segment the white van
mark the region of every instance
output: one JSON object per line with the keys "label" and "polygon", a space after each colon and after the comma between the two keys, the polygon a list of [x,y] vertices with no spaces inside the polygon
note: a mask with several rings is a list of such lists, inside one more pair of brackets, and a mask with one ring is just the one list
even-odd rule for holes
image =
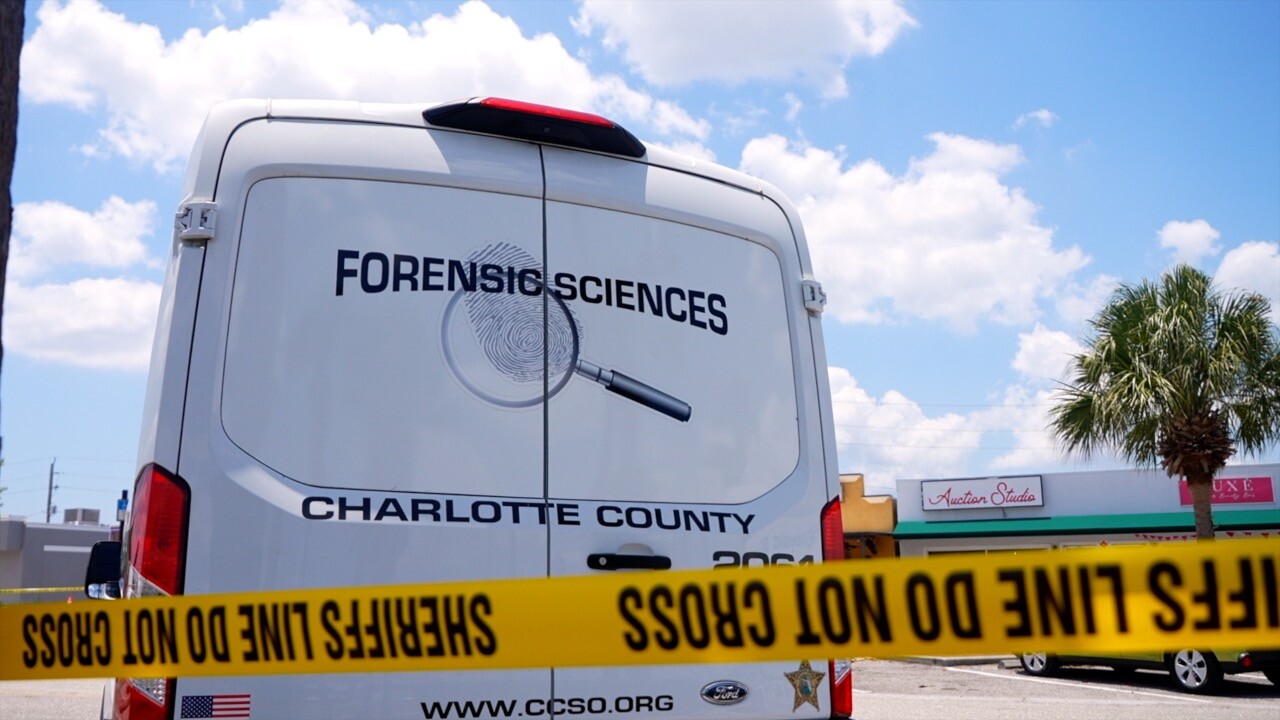
{"label": "white van", "polygon": [[[795,209],[773,187],[740,173],[641,143],[618,125],[597,116],[488,97],[435,106],[248,100],[220,104],[209,115],[191,157],[165,282],[144,414],[138,478],[123,559],[125,596],[311,588],[817,562],[842,555],[836,452],[819,314],[823,303]],[[118,718],[428,718],[588,716],[653,719],[842,717],[851,713],[848,665],[812,658],[802,662],[536,670],[118,680],[109,703]]]}

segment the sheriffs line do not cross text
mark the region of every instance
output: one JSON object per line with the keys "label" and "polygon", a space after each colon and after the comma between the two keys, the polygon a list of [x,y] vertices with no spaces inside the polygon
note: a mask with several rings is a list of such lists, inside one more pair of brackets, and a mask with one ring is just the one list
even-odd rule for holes
{"label": "sheriffs line do not cross text", "polygon": [[255,664],[307,660],[377,660],[387,658],[433,658],[494,655],[499,645],[488,620],[493,608],[489,596],[479,593],[470,595],[422,595],[327,601],[261,602],[207,607],[126,609],[122,614],[120,632],[114,632],[112,615],[103,610],[72,611],[24,617],[22,663],[27,667],[109,666],[116,662],[127,667],[189,662],[199,664]]}
{"label": "sheriffs line do not cross text", "polygon": [[[0,679],[131,675],[137,677],[605,665],[686,662],[727,655],[746,661],[848,655],[891,657],[931,650],[952,654],[1004,652],[1035,647],[1054,653],[1087,644],[1108,648],[1150,649],[1187,640],[1247,645],[1280,637],[1280,550],[1272,543],[1250,540],[1161,546],[980,556],[971,559],[923,558],[766,568],[455,583],[442,587],[346,588],[136,599],[108,603],[0,607],[0,627],[7,642],[0,643]],[[591,642],[561,642],[573,633]]]}
{"label": "sheriffs line do not cross text", "polygon": [[[906,640],[912,647],[941,640],[980,641],[1096,636],[1100,633],[1128,633],[1131,629],[1130,591],[1147,592],[1157,600],[1148,622],[1164,632],[1176,632],[1190,626],[1198,630],[1252,630],[1262,628],[1280,630],[1280,600],[1277,596],[1275,557],[1239,558],[1239,582],[1229,587],[1219,583],[1215,562],[1205,559],[1194,573],[1186,573],[1171,561],[1151,564],[1141,588],[1126,588],[1122,567],[1117,564],[996,568],[994,586],[973,570],[910,573],[903,582],[890,582],[886,576],[874,573],[796,579],[791,587],[794,616],[779,617],[776,591],[761,581],[691,582],[679,585],[658,584],[622,589],[616,609],[627,627],[622,638],[635,651],[775,646],[784,628],[790,628],[795,646],[846,646],[851,642],[867,648],[890,648]],[[998,627],[983,625],[993,602],[997,607]],[[893,622],[896,608],[905,608],[906,624]]]}

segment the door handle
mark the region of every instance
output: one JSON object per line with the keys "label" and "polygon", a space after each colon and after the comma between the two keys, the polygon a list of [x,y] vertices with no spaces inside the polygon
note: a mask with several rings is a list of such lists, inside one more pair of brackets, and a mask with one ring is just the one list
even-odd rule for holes
{"label": "door handle", "polygon": [[605,570],[609,571],[626,570],[669,570],[672,566],[671,557],[656,555],[638,555],[611,553],[588,554],[587,561],[588,567],[594,570]]}

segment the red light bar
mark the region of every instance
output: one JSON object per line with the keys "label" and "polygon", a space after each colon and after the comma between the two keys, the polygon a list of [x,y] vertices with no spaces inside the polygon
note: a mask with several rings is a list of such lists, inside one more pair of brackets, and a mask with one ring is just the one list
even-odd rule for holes
{"label": "red light bar", "polygon": [[423,112],[423,117],[431,126],[454,129],[542,144],[555,145],[634,158],[644,157],[647,151],[644,145],[624,128],[606,118],[593,114],[502,98],[491,97],[443,104],[429,108]]}
{"label": "red light bar", "polygon": [[616,128],[616,124],[609,120],[600,116],[588,113],[521,101],[502,98],[490,97],[480,101],[480,105],[524,113],[595,125],[608,128]]}

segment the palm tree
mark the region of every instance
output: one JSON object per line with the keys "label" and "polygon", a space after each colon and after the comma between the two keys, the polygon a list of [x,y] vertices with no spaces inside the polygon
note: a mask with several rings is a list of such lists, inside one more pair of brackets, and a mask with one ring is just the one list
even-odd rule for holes
{"label": "palm tree", "polygon": [[1253,292],[1222,293],[1213,288],[1210,276],[1184,264],[1165,272],[1158,282],[1119,287],[1091,322],[1093,332],[1084,352],[1071,358],[1068,380],[1057,394],[1048,426],[1068,453],[1086,456],[1111,448],[1134,464],[1162,467],[1169,476],[1186,478],[1193,501],[1197,538],[1214,538],[1211,504],[1213,479],[1235,453],[1257,454],[1280,438],[1280,343],[1267,299]]}

